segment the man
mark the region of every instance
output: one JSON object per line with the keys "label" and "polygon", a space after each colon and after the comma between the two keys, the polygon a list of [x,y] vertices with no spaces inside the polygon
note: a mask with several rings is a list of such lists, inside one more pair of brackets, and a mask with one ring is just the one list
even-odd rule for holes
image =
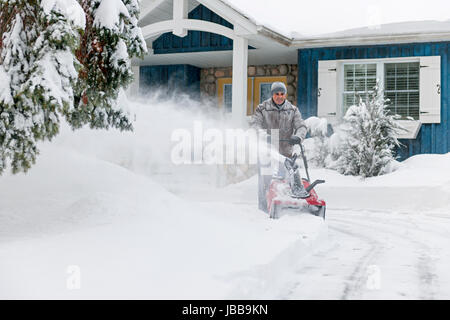
{"label": "man", "polygon": [[[256,109],[252,116],[250,124],[253,128],[266,130],[269,135],[271,129],[279,129],[279,139],[285,141],[279,141],[279,153],[288,158],[292,157],[293,148],[293,144],[304,141],[307,132],[307,128],[297,107],[292,105],[286,98],[287,90],[285,84],[281,82],[274,82],[271,87],[271,98],[261,103]],[[294,166],[287,169],[291,188],[292,196],[299,198],[305,198],[309,196],[302,183],[298,171]],[[265,194],[271,179],[272,178],[267,176],[260,180],[259,197],[260,208],[267,212]],[[285,176],[285,170],[281,170],[280,173]]]}

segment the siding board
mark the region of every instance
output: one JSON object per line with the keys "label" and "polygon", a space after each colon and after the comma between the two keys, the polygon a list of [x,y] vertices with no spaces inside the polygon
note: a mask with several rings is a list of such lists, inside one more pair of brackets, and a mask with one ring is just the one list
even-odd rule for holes
{"label": "siding board", "polygon": [[141,94],[147,94],[157,90],[166,90],[168,94],[179,93],[185,93],[189,95],[194,99],[198,99],[200,96],[200,68],[189,65],[161,65],[159,66],[141,66],[140,71],[139,86]]}
{"label": "siding board", "polygon": [[[232,50],[233,48],[233,43],[232,39],[213,33],[198,31],[188,31],[188,35],[182,38],[179,37],[169,32],[163,34],[153,41],[154,54],[184,53],[189,52],[221,51]],[[223,26],[233,29],[233,25],[232,24],[201,4],[196,7],[188,14],[188,18],[212,22],[217,23]],[[254,49],[253,47],[249,46],[249,49]]]}

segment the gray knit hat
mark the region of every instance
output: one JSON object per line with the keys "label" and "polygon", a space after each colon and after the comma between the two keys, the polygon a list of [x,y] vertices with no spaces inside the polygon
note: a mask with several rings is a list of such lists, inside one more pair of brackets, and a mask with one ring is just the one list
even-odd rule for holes
{"label": "gray knit hat", "polygon": [[272,95],[278,92],[283,92],[285,95],[287,91],[285,84],[282,82],[274,82],[271,87],[271,93]]}

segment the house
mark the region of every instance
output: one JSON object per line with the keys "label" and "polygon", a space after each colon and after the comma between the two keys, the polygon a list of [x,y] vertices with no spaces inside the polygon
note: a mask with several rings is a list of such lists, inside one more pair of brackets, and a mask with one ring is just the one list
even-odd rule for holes
{"label": "house", "polygon": [[292,36],[259,23],[227,2],[220,0],[142,0],[141,5],[141,17],[140,24],[149,47],[149,54],[135,68],[135,89],[143,93],[158,87],[172,91],[186,91],[195,98],[216,98],[218,108],[224,112],[229,112],[236,123],[242,123],[260,102],[270,97],[270,86],[273,81],[283,81],[288,87],[288,99],[299,108],[304,118],[315,116],[326,117],[332,126],[339,123],[348,107],[356,101],[357,97],[365,94],[379,79],[391,104],[392,111],[402,116],[402,122],[409,130],[400,137],[404,146],[398,152],[402,159],[421,153],[446,153],[450,151],[450,129],[448,123],[450,116],[450,22],[429,21],[383,25],[378,28],[363,28],[312,37]]}

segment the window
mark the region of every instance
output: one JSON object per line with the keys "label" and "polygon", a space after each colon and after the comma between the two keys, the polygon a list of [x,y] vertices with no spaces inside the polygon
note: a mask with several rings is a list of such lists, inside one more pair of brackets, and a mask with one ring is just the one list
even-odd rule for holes
{"label": "window", "polygon": [[224,84],[223,91],[223,96],[225,112],[231,112],[232,108],[232,84]]}
{"label": "window", "polygon": [[343,105],[343,114],[345,114],[349,107],[353,105],[358,104],[360,97],[367,100],[368,92],[376,85],[377,73],[377,64],[345,64],[344,67],[344,82]]}
{"label": "window", "polygon": [[418,120],[419,118],[419,74],[420,66],[419,62],[415,62],[411,63],[385,63],[385,97],[390,100],[389,109],[392,114],[397,114],[402,116],[402,118],[407,118],[409,117]]}
{"label": "window", "polygon": [[379,79],[381,87],[384,87],[384,97],[390,100],[388,108],[391,113],[400,115],[402,119],[413,119],[418,120],[420,115],[420,94],[419,90],[420,66],[420,62],[375,62],[377,63],[353,64],[344,64],[343,69],[343,85],[342,108],[342,115],[344,115],[350,106],[358,104],[361,97],[365,101],[368,97],[368,92],[372,90],[376,84],[377,77]]}
{"label": "window", "polygon": [[260,103],[270,98],[271,96],[271,89],[272,83],[260,83],[260,92],[259,103]]}

